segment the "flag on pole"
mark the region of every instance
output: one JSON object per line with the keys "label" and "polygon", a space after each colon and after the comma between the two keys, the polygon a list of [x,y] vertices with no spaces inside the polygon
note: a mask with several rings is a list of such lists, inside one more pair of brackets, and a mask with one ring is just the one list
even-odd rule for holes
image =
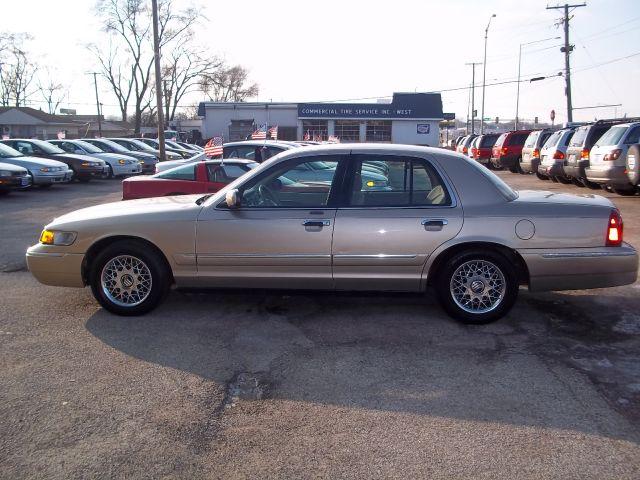
{"label": "flag on pole", "polygon": [[254,140],[266,139],[267,135],[267,124],[262,124],[257,130],[252,133],[251,138]]}
{"label": "flag on pole", "polygon": [[269,137],[274,140],[277,140],[278,138],[278,126],[274,126],[276,127],[271,127],[268,131]]}
{"label": "flag on pole", "polygon": [[211,157],[217,156],[223,154],[223,136],[217,136],[210,139],[207,143],[204,148],[205,155]]}

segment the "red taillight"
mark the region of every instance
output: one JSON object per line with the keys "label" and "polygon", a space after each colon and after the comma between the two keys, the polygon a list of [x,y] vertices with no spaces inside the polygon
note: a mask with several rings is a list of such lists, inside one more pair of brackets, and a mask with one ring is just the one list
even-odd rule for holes
{"label": "red taillight", "polygon": [[468,153],[468,149],[467,147],[463,147],[462,152],[463,153],[465,154]]}
{"label": "red taillight", "polygon": [[589,160],[589,150],[585,149],[584,148],[581,152],[581,159]]}
{"label": "red taillight", "polygon": [[540,156],[540,150],[538,149],[534,149],[533,153],[533,157],[535,158],[539,158]]}
{"label": "red taillight", "polygon": [[620,156],[623,150],[619,149],[615,149],[604,155],[603,160],[608,161],[613,161],[617,160]]}
{"label": "red taillight", "polygon": [[471,153],[473,157],[476,157],[478,154],[478,149],[474,147],[471,149]]}
{"label": "red taillight", "polygon": [[503,156],[507,154],[507,149],[506,147],[502,147],[500,150],[500,155]]}
{"label": "red taillight", "polygon": [[612,210],[608,221],[606,239],[605,246],[621,246],[623,239],[623,223],[622,218],[618,210]]}
{"label": "red taillight", "polygon": [[553,159],[558,160],[563,160],[565,157],[564,153],[560,151],[556,150],[553,156]]}

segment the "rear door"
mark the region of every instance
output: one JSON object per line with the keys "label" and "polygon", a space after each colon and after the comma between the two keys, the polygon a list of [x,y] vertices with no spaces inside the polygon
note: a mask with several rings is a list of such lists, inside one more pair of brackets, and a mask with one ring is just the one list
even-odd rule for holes
{"label": "rear door", "polygon": [[[334,284],[337,289],[354,290],[393,290],[416,291],[420,289],[422,274],[426,260],[438,246],[456,236],[462,227],[463,215],[462,209],[442,175],[428,159],[384,154],[357,154],[351,156],[349,170],[346,176],[344,206],[340,206],[336,214],[332,251]],[[363,166],[372,161],[385,163],[388,169],[386,186],[362,179]]]}

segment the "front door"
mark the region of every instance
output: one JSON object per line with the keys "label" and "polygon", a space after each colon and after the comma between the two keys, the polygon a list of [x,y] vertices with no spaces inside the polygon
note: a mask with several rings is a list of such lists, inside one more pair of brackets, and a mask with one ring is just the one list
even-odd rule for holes
{"label": "front door", "polygon": [[447,185],[442,176],[428,159],[388,155],[369,155],[361,154],[351,156],[347,178],[353,178],[352,185],[347,184],[346,206],[338,208],[336,216],[333,243],[333,271],[335,288],[349,290],[394,290],[415,291],[420,289],[422,274],[426,260],[438,246],[456,236],[462,227],[463,215],[461,206],[457,204],[453,191]]}
{"label": "front door", "polygon": [[[331,246],[336,210],[332,205],[335,201],[338,166],[343,164],[339,156],[323,156],[299,157],[278,165],[250,179],[239,188],[240,207],[230,209],[223,203],[204,208],[197,221],[197,259],[199,284],[214,286],[276,288],[332,288]],[[308,176],[301,178],[298,172],[308,170],[308,163],[322,161],[327,166],[316,177]]]}

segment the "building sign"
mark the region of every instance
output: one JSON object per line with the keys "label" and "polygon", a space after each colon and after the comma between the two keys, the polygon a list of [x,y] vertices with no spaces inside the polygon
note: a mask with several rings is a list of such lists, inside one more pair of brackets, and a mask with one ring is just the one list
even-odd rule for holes
{"label": "building sign", "polygon": [[418,124],[417,125],[417,134],[429,134],[430,132],[430,124],[426,124],[420,123]]}
{"label": "building sign", "polygon": [[440,94],[419,93],[395,93],[391,103],[387,104],[377,103],[373,104],[353,103],[304,103],[298,104],[298,118],[327,118],[331,119],[340,118],[395,119],[432,119],[439,120],[443,119],[442,103]]}

